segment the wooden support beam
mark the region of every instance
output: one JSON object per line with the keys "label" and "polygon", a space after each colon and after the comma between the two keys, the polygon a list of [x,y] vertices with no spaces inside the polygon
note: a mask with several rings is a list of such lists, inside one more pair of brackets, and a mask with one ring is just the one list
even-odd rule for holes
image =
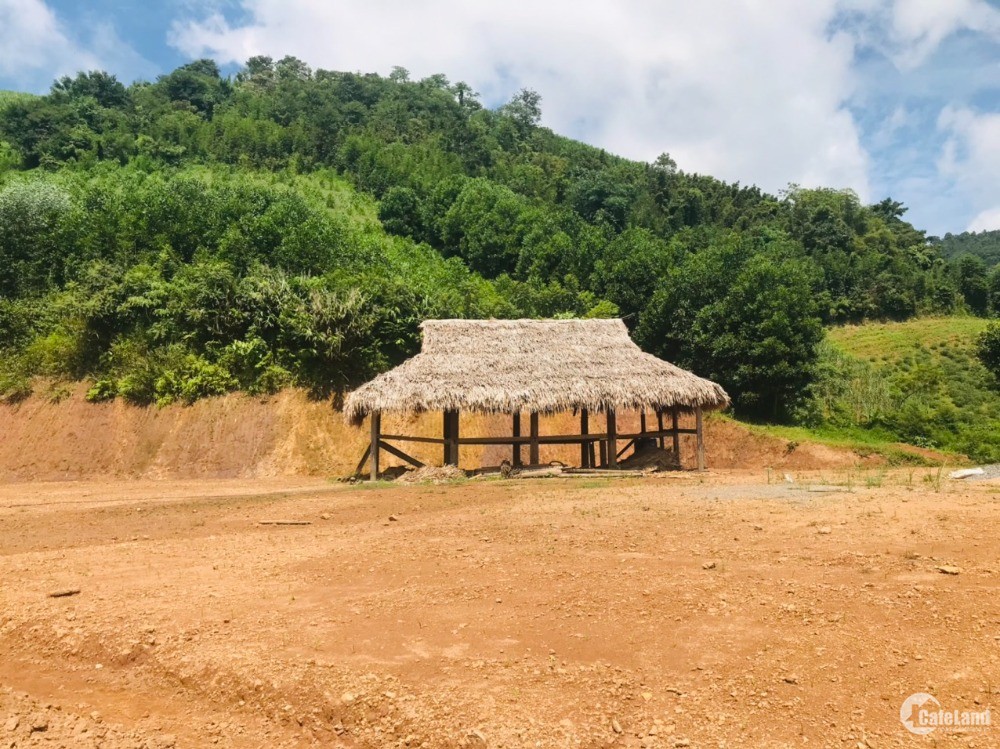
{"label": "wooden support beam", "polygon": [[361,476],[364,468],[367,462],[370,455],[371,449],[370,443],[365,449],[363,454],[356,467],[354,474],[356,476]]}
{"label": "wooden support beam", "polygon": [[450,463],[451,451],[451,424],[450,411],[446,410],[442,412],[442,442],[443,446],[442,455],[442,465],[447,465]]}
{"label": "wooden support beam", "polygon": [[678,465],[680,465],[680,447],[679,412],[677,406],[672,409],[672,448],[678,460]]}
{"label": "wooden support beam", "polygon": [[637,439],[633,438],[628,440],[625,445],[622,449],[618,451],[616,458],[621,459],[623,455],[627,452],[629,448],[634,448],[636,440]]}
{"label": "wooden support beam", "polygon": [[616,415],[614,410],[610,409],[607,412],[607,448],[608,464],[610,468],[617,468],[617,438]]}
{"label": "wooden support beam", "polygon": [[380,448],[385,451],[409,463],[417,468],[425,467],[423,463],[416,459],[382,439],[380,442]]}
{"label": "wooden support beam", "polygon": [[370,479],[373,481],[377,480],[379,472],[380,444],[380,430],[381,416],[380,412],[374,411],[370,415],[370,429],[371,433],[369,450],[370,466]]}
{"label": "wooden support beam", "polygon": [[456,410],[445,412],[445,434],[444,464],[457,466],[459,462],[459,445],[460,431],[459,427],[460,421],[459,412]]}
{"label": "wooden support beam", "polygon": [[644,408],[640,413],[640,433],[644,434],[647,430],[646,415]]}
{"label": "wooden support beam", "polygon": [[415,442],[422,443],[443,444],[447,441],[442,438],[391,434],[382,433],[381,437],[382,441],[389,440]]}
{"label": "wooden support beam", "polygon": [[[608,434],[600,432],[591,432],[586,435],[573,434],[565,435],[539,435],[536,439],[527,434],[520,437],[504,436],[476,437],[460,437],[457,442],[461,445],[501,445],[508,446],[514,444],[530,445],[535,440],[541,445],[554,444],[579,444],[583,442],[590,442],[607,441]],[[628,432],[619,432],[615,434],[618,440],[626,440],[641,437],[654,438],[660,436],[660,432],[649,430],[644,434]],[[679,434],[696,434],[696,429],[679,429]],[[392,438],[399,441],[409,441],[407,436],[396,436]],[[668,429],[662,433],[670,436],[673,431]],[[389,435],[382,435],[383,440],[390,439]]]}
{"label": "wooden support beam", "polygon": [[[519,467],[523,464],[522,459],[522,452],[520,443],[515,443],[512,447],[512,466]],[[519,412],[512,415],[512,433],[514,438],[521,437],[521,414]]]}
{"label": "wooden support beam", "polygon": [[[581,467],[586,468],[592,467],[590,464],[590,456],[592,448],[590,444],[586,442],[581,442]],[[589,428],[589,413],[587,409],[581,409],[580,414],[580,429],[581,435],[587,435]]]}
{"label": "wooden support beam", "polygon": [[537,412],[530,413],[530,434],[531,440],[529,444],[529,463],[532,465],[539,465],[539,416]]}
{"label": "wooden support beam", "polygon": [[[664,430],[663,413],[661,408],[657,407],[656,411],[658,431],[662,433]],[[665,449],[665,436],[661,434],[658,438],[660,450]]]}
{"label": "wooden support beam", "polygon": [[703,416],[701,407],[699,406],[695,410],[696,420],[697,458],[697,467],[699,471],[704,471],[706,467],[705,462],[704,436],[703,421]]}
{"label": "wooden support beam", "polygon": [[607,457],[607,447],[608,443],[606,439],[602,439],[599,443],[599,467],[606,468],[608,464]]}

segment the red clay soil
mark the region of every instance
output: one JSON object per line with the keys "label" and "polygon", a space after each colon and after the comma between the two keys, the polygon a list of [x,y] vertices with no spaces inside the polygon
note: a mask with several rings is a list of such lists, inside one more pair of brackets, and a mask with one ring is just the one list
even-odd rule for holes
{"label": "red clay soil", "polygon": [[[86,478],[241,478],[287,476],[342,476],[352,472],[366,445],[367,429],[348,427],[330,401],[313,401],[300,391],[287,391],[267,399],[233,395],[163,408],[131,406],[120,401],[97,404],[85,402],[83,386],[58,404],[36,395],[16,405],[0,405],[0,481],[67,480]],[[792,445],[784,440],[754,434],[729,420],[708,418],[706,429],[707,458],[710,468],[820,469],[879,464],[879,459],[814,444]],[[440,436],[440,414],[418,416],[385,416],[383,430],[428,436]],[[489,435],[510,434],[508,418],[464,415],[461,428],[464,434]],[[463,448],[462,465],[468,468],[497,464],[510,456],[510,448]],[[579,429],[575,418],[569,414],[541,418],[541,433],[569,433]],[[578,464],[579,453],[576,447],[542,446],[541,460]],[[440,463],[440,446],[399,444],[424,462]],[[636,414],[622,414],[619,419],[619,431],[639,430]],[[694,464],[693,438],[681,440],[685,465]],[[402,462],[385,455],[385,468]]]}
{"label": "red clay soil", "polygon": [[[665,474],[645,479],[476,480],[441,486],[351,486],[314,479],[267,479],[0,484],[0,747],[63,747],[76,749],[297,748],[666,747],[831,747],[854,749],[925,746],[1000,747],[996,691],[1000,676],[999,485],[941,481],[936,468],[892,472],[801,474],[799,484],[768,483],[764,471]],[[945,710],[993,710],[992,728],[914,737],[899,722],[902,701],[915,692],[931,693]]]}

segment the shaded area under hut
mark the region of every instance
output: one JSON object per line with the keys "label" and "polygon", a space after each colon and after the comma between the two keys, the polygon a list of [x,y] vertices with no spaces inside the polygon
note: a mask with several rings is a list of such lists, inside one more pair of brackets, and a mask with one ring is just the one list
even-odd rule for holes
{"label": "shaded area under hut", "polygon": [[[417,467],[424,465],[392,443],[411,441],[442,444],[444,465],[457,465],[461,445],[510,445],[515,466],[523,465],[523,448],[528,449],[528,464],[537,465],[540,444],[579,444],[581,468],[614,467],[630,450],[654,440],[664,450],[668,438],[677,456],[681,434],[696,434],[698,469],[705,469],[702,411],[725,408],[730,400],[721,386],[639,350],[620,319],[584,320],[426,320],[422,325],[422,352],[350,393],[345,403],[345,419],[359,427],[368,416],[372,439],[358,466],[359,474],[368,462],[371,478],[377,478],[382,450]],[[382,412],[435,412],[443,413],[442,438],[381,433]],[[511,416],[511,436],[461,436],[459,415],[461,411]],[[539,414],[579,413],[579,434],[539,435]],[[616,413],[636,410],[641,415],[639,432],[618,433]],[[680,429],[679,414],[695,414],[695,429]],[[594,432],[593,415],[604,414],[604,431]]]}

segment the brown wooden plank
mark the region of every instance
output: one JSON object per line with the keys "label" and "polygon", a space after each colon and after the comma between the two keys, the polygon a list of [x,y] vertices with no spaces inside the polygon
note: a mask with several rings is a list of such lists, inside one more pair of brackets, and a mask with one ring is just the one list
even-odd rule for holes
{"label": "brown wooden plank", "polygon": [[[585,468],[589,467],[590,450],[587,442],[581,440],[580,444],[581,448],[581,467]],[[587,409],[581,409],[580,416],[580,429],[581,435],[586,435],[589,430],[589,413]]]}
{"label": "brown wooden plank", "polygon": [[[608,437],[607,433],[589,433],[585,435],[580,434],[558,435],[539,435],[537,441],[541,444],[568,444],[597,443],[601,441],[607,441]],[[530,444],[534,439],[529,436],[514,437],[508,436],[493,436],[489,437],[462,437],[457,441],[462,445],[495,445]],[[657,437],[662,433],[648,431],[644,434],[640,433],[617,433],[615,437],[619,440],[626,440],[641,437]],[[681,429],[680,434],[696,434],[696,429]],[[673,430],[665,430],[662,434],[671,435]],[[382,439],[389,439],[387,435]]]}
{"label": "brown wooden plank", "polygon": [[452,421],[450,442],[451,452],[451,465],[458,466],[460,457],[459,453],[460,423],[460,415],[458,410],[452,411]]}
{"label": "brown wooden plank", "polygon": [[384,438],[380,442],[381,449],[401,459],[406,461],[417,468],[424,467],[424,464],[398,448],[386,442]]}
{"label": "brown wooden plank", "polygon": [[[512,463],[514,467],[519,467],[523,464],[521,447],[519,443],[511,442],[512,452]],[[521,414],[519,412],[512,415],[512,435],[516,438],[521,436]]]}
{"label": "brown wooden plank", "polygon": [[382,434],[380,439],[385,440],[404,441],[423,443],[443,444],[446,441],[442,438],[436,437],[430,437],[390,434]]}
{"label": "brown wooden plank", "polygon": [[539,461],[539,416],[537,412],[530,413],[530,431],[529,454],[529,463],[532,465],[538,465]]}
{"label": "brown wooden plank", "polygon": [[616,415],[614,410],[610,409],[607,412],[607,446],[608,464],[610,468],[617,468],[617,438]]}
{"label": "brown wooden plank", "polygon": [[627,452],[629,448],[634,448],[635,442],[634,438],[627,441],[626,445],[618,452],[616,458],[621,459],[623,455]]}
{"label": "brown wooden plank", "polygon": [[450,461],[451,441],[451,424],[450,411],[446,410],[442,412],[442,432],[443,438],[442,465],[448,465]]}
{"label": "brown wooden plank", "polygon": [[360,476],[369,457],[371,449],[371,444],[367,445],[361,458],[358,463],[354,473],[355,476]]}

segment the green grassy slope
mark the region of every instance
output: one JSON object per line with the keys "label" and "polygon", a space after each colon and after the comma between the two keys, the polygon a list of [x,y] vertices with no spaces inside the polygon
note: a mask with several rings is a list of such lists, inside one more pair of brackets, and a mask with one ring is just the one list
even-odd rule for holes
{"label": "green grassy slope", "polygon": [[827,423],[841,428],[870,430],[874,433],[918,445],[962,453],[977,461],[1000,461],[1000,394],[993,379],[975,356],[975,343],[988,321],[969,317],[919,318],[901,323],[877,323],[829,329],[818,389],[823,395]]}
{"label": "green grassy slope", "polygon": [[828,332],[828,340],[845,353],[860,359],[887,363],[898,362],[922,350],[933,350],[942,354],[946,351],[953,355],[959,352],[970,353],[975,339],[987,326],[988,320],[972,317],[940,317],[936,318],[922,318],[904,322],[872,323],[831,328]]}
{"label": "green grassy slope", "polygon": [[770,435],[796,441],[811,441],[885,455],[892,463],[926,463],[926,458],[900,444],[933,449],[943,454],[948,462],[961,462],[964,455],[978,462],[1000,462],[1000,395],[992,378],[975,356],[975,341],[989,321],[971,317],[928,317],[902,322],[878,323],[828,328],[809,408],[801,419],[807,426],[753,426]]}

